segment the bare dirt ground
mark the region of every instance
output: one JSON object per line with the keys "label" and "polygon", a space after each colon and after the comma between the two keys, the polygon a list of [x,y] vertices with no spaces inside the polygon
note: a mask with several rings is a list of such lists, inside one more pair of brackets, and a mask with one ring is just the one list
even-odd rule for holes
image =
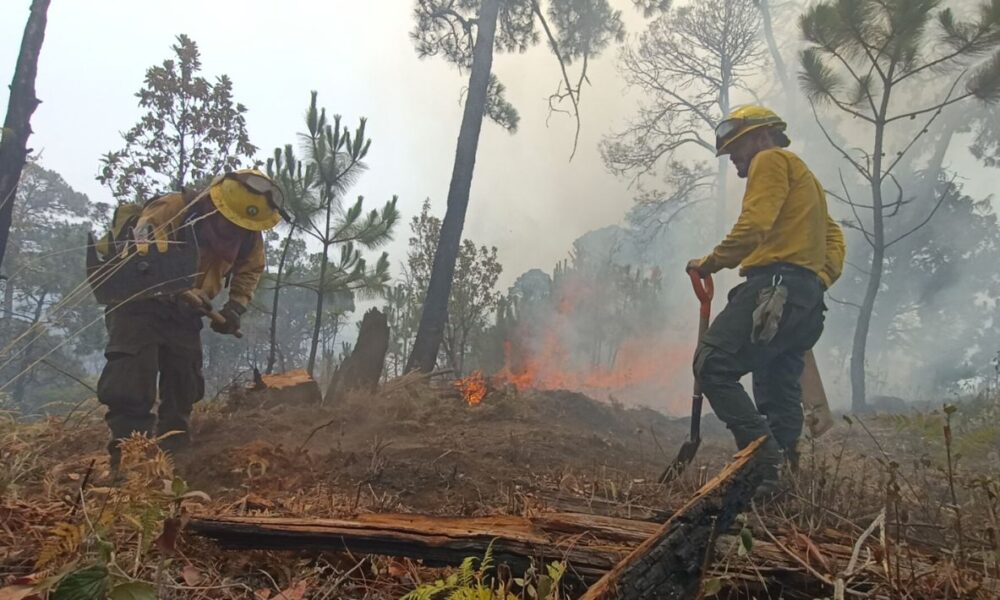
{"label": "bare dirt ground", "polygon": [[[495,392],[480,406],[468,406],[457,396],[420,387],[372,397],[358,397],[341,407],[280,406],[269,409],[215,410],[202,413],[195,422],[196,450],[178,458],[179,470],[193,487],[222,498],[249,492],[291,494],[317,485],[356,498],[345,508],[429,512],[438,514],[473,515],[496,511],[498,506],[514,512],[526,502],[564,492],[588,491],[594,499],[623,502],[649,500],[653,482],[687,434],[687,424],[648,409],[629,409],[602,403],[572,392]],[[716,425],[699,458],[701,464],[720,465],[733,451]]]}

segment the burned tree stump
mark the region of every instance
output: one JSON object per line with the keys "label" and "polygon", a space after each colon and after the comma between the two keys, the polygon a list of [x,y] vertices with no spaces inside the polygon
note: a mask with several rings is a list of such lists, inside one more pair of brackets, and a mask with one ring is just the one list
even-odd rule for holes
{"label": "burned tree stump", "polygon": [[349,357],[341,364],[332,377],[324,398],[325,402],[334,402],[343,398],[345,394],[356,390],[373,392],[377,387],[382,375],[389,342],[389,330],[385,314],[374,308],[366,312],[362,320],[357,341]]}
{"label": "burned tree stump", "polygon": [[758,461],[752,460],[765,438],[761,438],[737,454],[729,465],[703,487],[678,511],[651,536],[586,592],[579,600],[683,600],[696,597],[706,563],[717,535],[725,532],[734,522],[737,515],[745,510],[762,476]]}
{"label": "burned tree stump", "polygon": [[237,391],[230,398],[230,407],[236,409],[250,408],[255,409],[269,409],[279,406],[314,404],[319,404],[322,399],[319,384],[303,369],[282,373],[260,376],[253,387]]}

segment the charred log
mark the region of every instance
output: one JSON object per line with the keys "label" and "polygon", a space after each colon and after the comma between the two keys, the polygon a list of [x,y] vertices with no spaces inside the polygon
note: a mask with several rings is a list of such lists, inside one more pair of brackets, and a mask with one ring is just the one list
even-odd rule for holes
{"label": "charred log", "polygon": [[582,596],[581,600],[615,599],[628,600],[651,599],[671,599],[682,600],[696,597],[704,571],[712,553],[716,537],[732,526],[738,514],[745,510],[762,476],[758,461],[752,460],[757,450],[763,442],[761,438],[736,455],[735,459],[703,487],[654,534],[645,541]]}
{"label": "charred log", "polygon": [[226,549],[246,549],[368,553],[420,559],[427,565],[458,565],[468,556],[482,555],[491,543],[495,560],[505,563],[518,572],[529,567],[532,559],[568,561],[572,572],[585,581],[594,581],[621,560],[631,548],[657,530],[657,524],[591,515],[549,513],[534,517],[498,516],[478,518],[453,518],[406,514],[385,514],[365,515],[355,520],[327,520],[254,517],[195,518],[188,524],[189,532],[214,540]]}

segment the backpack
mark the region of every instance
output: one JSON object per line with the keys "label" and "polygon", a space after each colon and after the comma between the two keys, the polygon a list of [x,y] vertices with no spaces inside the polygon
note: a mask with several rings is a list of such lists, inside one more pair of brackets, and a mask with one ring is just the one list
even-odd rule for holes
{"label": "backpack", "polygon": [[109,227],[105,234],[94,242],[94,247],[104,260],[123,251],[126,241],[132,237],[134,228],[147,203],[130,202],[121,204],[115,208]]}
{"label": "backpack", "polygon": [[[107,231],[97,240],[90,233],[87,248],[87,278],[98,304],[109,306],[154,295],[171,293],[193,287],[199,259],[197,243],[184,243],[174,246],[168,259],[157,248],[157,244],[151,244],[148,251],[139,258],[129,248],[134,245],[136,225],[147,205],[158,197],[147,202],[123,203],[115,209]],[[186,239],[192,235],[189,231],[181,236]]]}

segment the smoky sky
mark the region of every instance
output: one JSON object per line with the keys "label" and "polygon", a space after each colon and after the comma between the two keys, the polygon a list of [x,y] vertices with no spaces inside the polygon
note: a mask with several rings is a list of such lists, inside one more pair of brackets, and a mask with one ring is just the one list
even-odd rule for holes
{"label": "smoky sky", "polygon": [[[52,3],[39,68],[36,93],[43,102],[33,116],[31,144],[45,167],[55,170],[95,201],[112,202],[111,194],[94,179],[101,154],[122,147],[120,132],[132,126],[139,114],[134,93],[141,87],[145,69],[168,58],[175,34],[188,33],[199,45],[206,77],[226,73],[234,80],[234,98],[248,106],[248,129],[263,161],[275,146],[296,141],[311,90],[318,90],[320,103],[353,127],[361,116],[367,117],[372,149],[367,160],[370,169],[351,193],[364,195],[369,206],[380,205],[397,193],[406,222],[429,197],[435,212],[443,215],[461,116],[461,95],[468,77],[439,58],[418,59],[409,36],[413,24],[411,0],[376,0],[361,2],[145,0],[141,2],[90,0]],[[621,221],[633,197],[626,184],[604,171],[597,147],[599,139],[621,123],[633,105],[615,68],[616,52],[612,48],[590,66],[592,84],[583,90],[583,126],[576,158],[570,163],[574,122],[565,115],[548,115],[547,99],[558,83],[558,65],[544,45],[522,55],[498,55],[494,66],[522,117],[519,131],[512,135],[488,121],[483,128],[465,234],[480,244],[497,245],[505,270],[502,285],[533,266],[548,269],[568,252],[573,240],[590,229]],[[5,0],[0,11],[0,80],[10,81],[30,1]],[[395,270],[405,251],[408,229],[404,221],[389,249]],[[628,3],[622,3],[632,33],[642,24]]]}
{"label": "smoky sky", "polygon": [[[397,193],[405,221],[417,213],[424,198],[430,198],[434,212],[443,215],[462,110],[461,95],[468,78],[440,58],[418,59],[409,36],[413,24],[411,0],[330,1],[145,0],[141,2],[92,0],[51,4],[36,88],[42,102],[31,121],[35,132],[30,141],[43,165],[62,174],[73,187],[88,194],[92,200],[110,202],[112,196],[94,179],[101,154],[122,147],[120,132],[133,125],[139,114],[135,96],[147,67],[168,58],[175,35],[186,32],[200,45],[204,76],[227,74],[234,80],[234,97],[248,107],[248,130],[264,161],[275,146],[296,141],[311,90],[318,90],[320,103],[352,127],[365,115],[373,145],[368,159],[369,171],[352,191],[374,208]],[[623,126],[642,99],[627,89],[616,68],[617,52],[612,46],[590,64],[590,84],[583,88],[582,109],[583,124],[576,156],[570,163],[574,126],[569,116],[549,113],[547,99],[559,82],[558,64],[543,43],[525,54],[498,55],[493,66],[522,117],[518,133],[510,134],[490,122],[484,124],[464,234],[478,243],[498,246],[504,268],[503,286],[531,267],[547,269],[566,256],[574,239],[592,229],[621,222],[635,191],[604,169],[597,146],[602,137]],[[0,81],[10,81],[30,1],[5,0],[0,11]],[[786,53],[792,61],[797,41],[793,11],[776,15]],[[645,23],[629,1],[618,0],[630,38],[640,34]],[[389,249],[395,269],[404,256],[408,228],[404,221]],[[733,180],[729,187],[731,212],[736,212],[743,183]],[[973,192],[991,192],[989,186],[975,179],[967,182]],[[706,253],[716,240],[706,238],[691,255]],[[759,92],[775,85],[764,72]],[[751,101],[751,95],[737,93],[734,103]]]}

